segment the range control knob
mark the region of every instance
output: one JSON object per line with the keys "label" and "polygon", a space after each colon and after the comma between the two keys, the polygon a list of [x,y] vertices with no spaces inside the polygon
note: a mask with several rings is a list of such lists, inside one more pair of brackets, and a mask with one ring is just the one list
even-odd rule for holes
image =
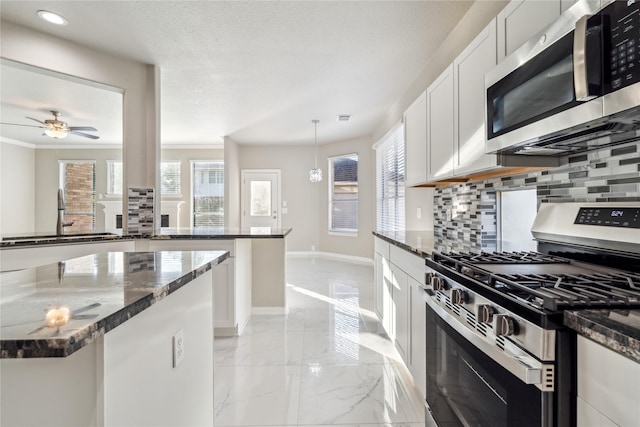
{"label": "range control knob", "polygon": [[425,281],[426,285],[431,285],[432,283],[432,278],[434,275],[435,274],[430,272],[425,274]]}
{"label": "range control knob", "polygon": [[467,302],[468,300],[468,296],[466,292],[462,289],[456,288],[457,289],[452,289],[451,294],[452,303],[455,305],[461,305]]}
{"label": "range control knob", "polygon": [[448,285],[446,281],[441,277],[434,275],[431,278],[431,284],[434,290],[437,291],[443,291],[448,289]]}
{"label": "range control knob", "polygon": [[477,306],[477,311],[476,315],[478,320],[480,323],[491,324],[495,313],[495,309],[490,305],[486,304],[481,305]]}
{"label": "range control knob", "polygon": [[494,327],[494,334],[497,336],[506,336],[517,335],[516,326],[516,322],[510,317],[506,315],[502,314],[497,314],[493,316],[495,320]]}

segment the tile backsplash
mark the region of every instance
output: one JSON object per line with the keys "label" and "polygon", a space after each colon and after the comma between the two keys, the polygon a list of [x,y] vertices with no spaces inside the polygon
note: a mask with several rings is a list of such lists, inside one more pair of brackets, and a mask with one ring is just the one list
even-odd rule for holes
{"label": "tile backsplash", "polygon": [[497,222],[497,192],[517,188],[537,188],[537,204],[549,202],[598,202],[602,201],[621,202],[640,201],[640,142],[636,141],[596,151],[566,156],[561,159],[561,166],[553,169],[446,186],[436,188],[434,195],[434,233],[436,249],[442,251],[468,251],[473,252],[497,250],[498,229]]}

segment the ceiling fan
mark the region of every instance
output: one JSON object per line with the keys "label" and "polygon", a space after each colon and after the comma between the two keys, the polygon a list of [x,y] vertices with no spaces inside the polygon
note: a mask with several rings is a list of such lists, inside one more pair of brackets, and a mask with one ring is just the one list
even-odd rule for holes
{"label": "ceiling fan", "polygon": [[65,122],[58,119],[62,115],[57,111],[51,111],[54,117],[55,118],[43,121],[30,117],[26,117],[26,118],[40,123],[40,126],[22,124],[12,123],[0,123],[0,124],[21,126],[30,127],[42,128],[47,136],[57,139],[65,138],[69,134],[71,134],[92,139],[99,139],[99,136],[93,135],[83,132],[84,131],[97,131],[97,129],[93,127],[71,127]]}

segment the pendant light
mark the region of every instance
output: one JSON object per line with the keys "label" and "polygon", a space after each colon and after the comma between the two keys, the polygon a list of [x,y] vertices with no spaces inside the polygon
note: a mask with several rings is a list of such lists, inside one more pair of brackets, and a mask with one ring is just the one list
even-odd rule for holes
{"label": "pendant light", "polygon": [[319,120],[315,119],[311,121],[314,123],[315,129],[314,139],[315,157],[314,168],[310,170],[309,174],[309,178],[311,182],[318,182],[322,181],[322,171],[318,168],[317,163],[317,125],[319,122]]}

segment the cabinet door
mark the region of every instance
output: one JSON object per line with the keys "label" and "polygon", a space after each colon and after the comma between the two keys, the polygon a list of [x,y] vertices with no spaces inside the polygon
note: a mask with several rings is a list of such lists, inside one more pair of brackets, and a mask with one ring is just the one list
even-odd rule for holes
{"label": "cabinet door", "polygon": [[425,90],[407,110],[404,115],[405,145],[405,166],[406,170],[405,185],[410,186],[421,184],[427,182],[427,141],[426,143],[427,123],[426,92]]}
{"label": "cabinet door", "polygon": [[395,265],[391,263],[391,268],[393,280],[392,296],[394,308],[395,344],[404,361],[408,364],[409,334],[409,299],[408,276],[405,272]]}
{"label": "cabinet door", "polygon": [[456,176],[489,169],[497,165],[497,159],[496,155],[485,154],[485,141],[486,137],[485,122],[485,86],[484,75],[497,64],[496,51],[496,23],[495,18],[467,47],[454,61],[454,99],[455,123],[454,127],[456,146],[456,163],[453,168]]}
{"label": "cabinet door", "polygon": [[602,420],[608,419],[620,426],[637,426],[640,416],[640,364],[582,336],[577,336],[577,395],[582,401],[579,407],[577,424],[581,426],[596,425]]}
{"label": "cabinet door", "polygon": [[453,96],[454,92],[453,65],[451,65],[427,88],[427,135],[428,157],[428,177],[430,181],[446,178],[453,176],[454,154],[454,109]]}
{"label": "cabinet door", "polygon": [[214,326],[217,328],[232,328],[237,326],[235,315],[235,300],[233,282],[233,276],[234,258],[229,258],[223,262],[213,267],[214,307]]}
{"label": "cabinet door", "polygon": [[410,363],[409,367],[414,379],[414,383],[421,392],[423,397],[426,395],[426,306],[420,290],[420,283],[411,277],[408,280],[410,291],[410,326],[411,330],[410,334],[411,338],[410,347]]}
{"label": "cabinet door", "polygon": [[498,43],[498,62],[516,50],[524,43],[536,35],[558,18],[561,12],[561,4],[560,0],[539,1],[540,0],[513,0],[497,15],[498,29],[497,37]]}
{"label": "cabinet door", "polygon": [[384,260],[382,256],[378,253],[374,253],[374,309],[377,316],[382,322],[383,314],[383,288],[385,285],[383,271],[383,266]]}

